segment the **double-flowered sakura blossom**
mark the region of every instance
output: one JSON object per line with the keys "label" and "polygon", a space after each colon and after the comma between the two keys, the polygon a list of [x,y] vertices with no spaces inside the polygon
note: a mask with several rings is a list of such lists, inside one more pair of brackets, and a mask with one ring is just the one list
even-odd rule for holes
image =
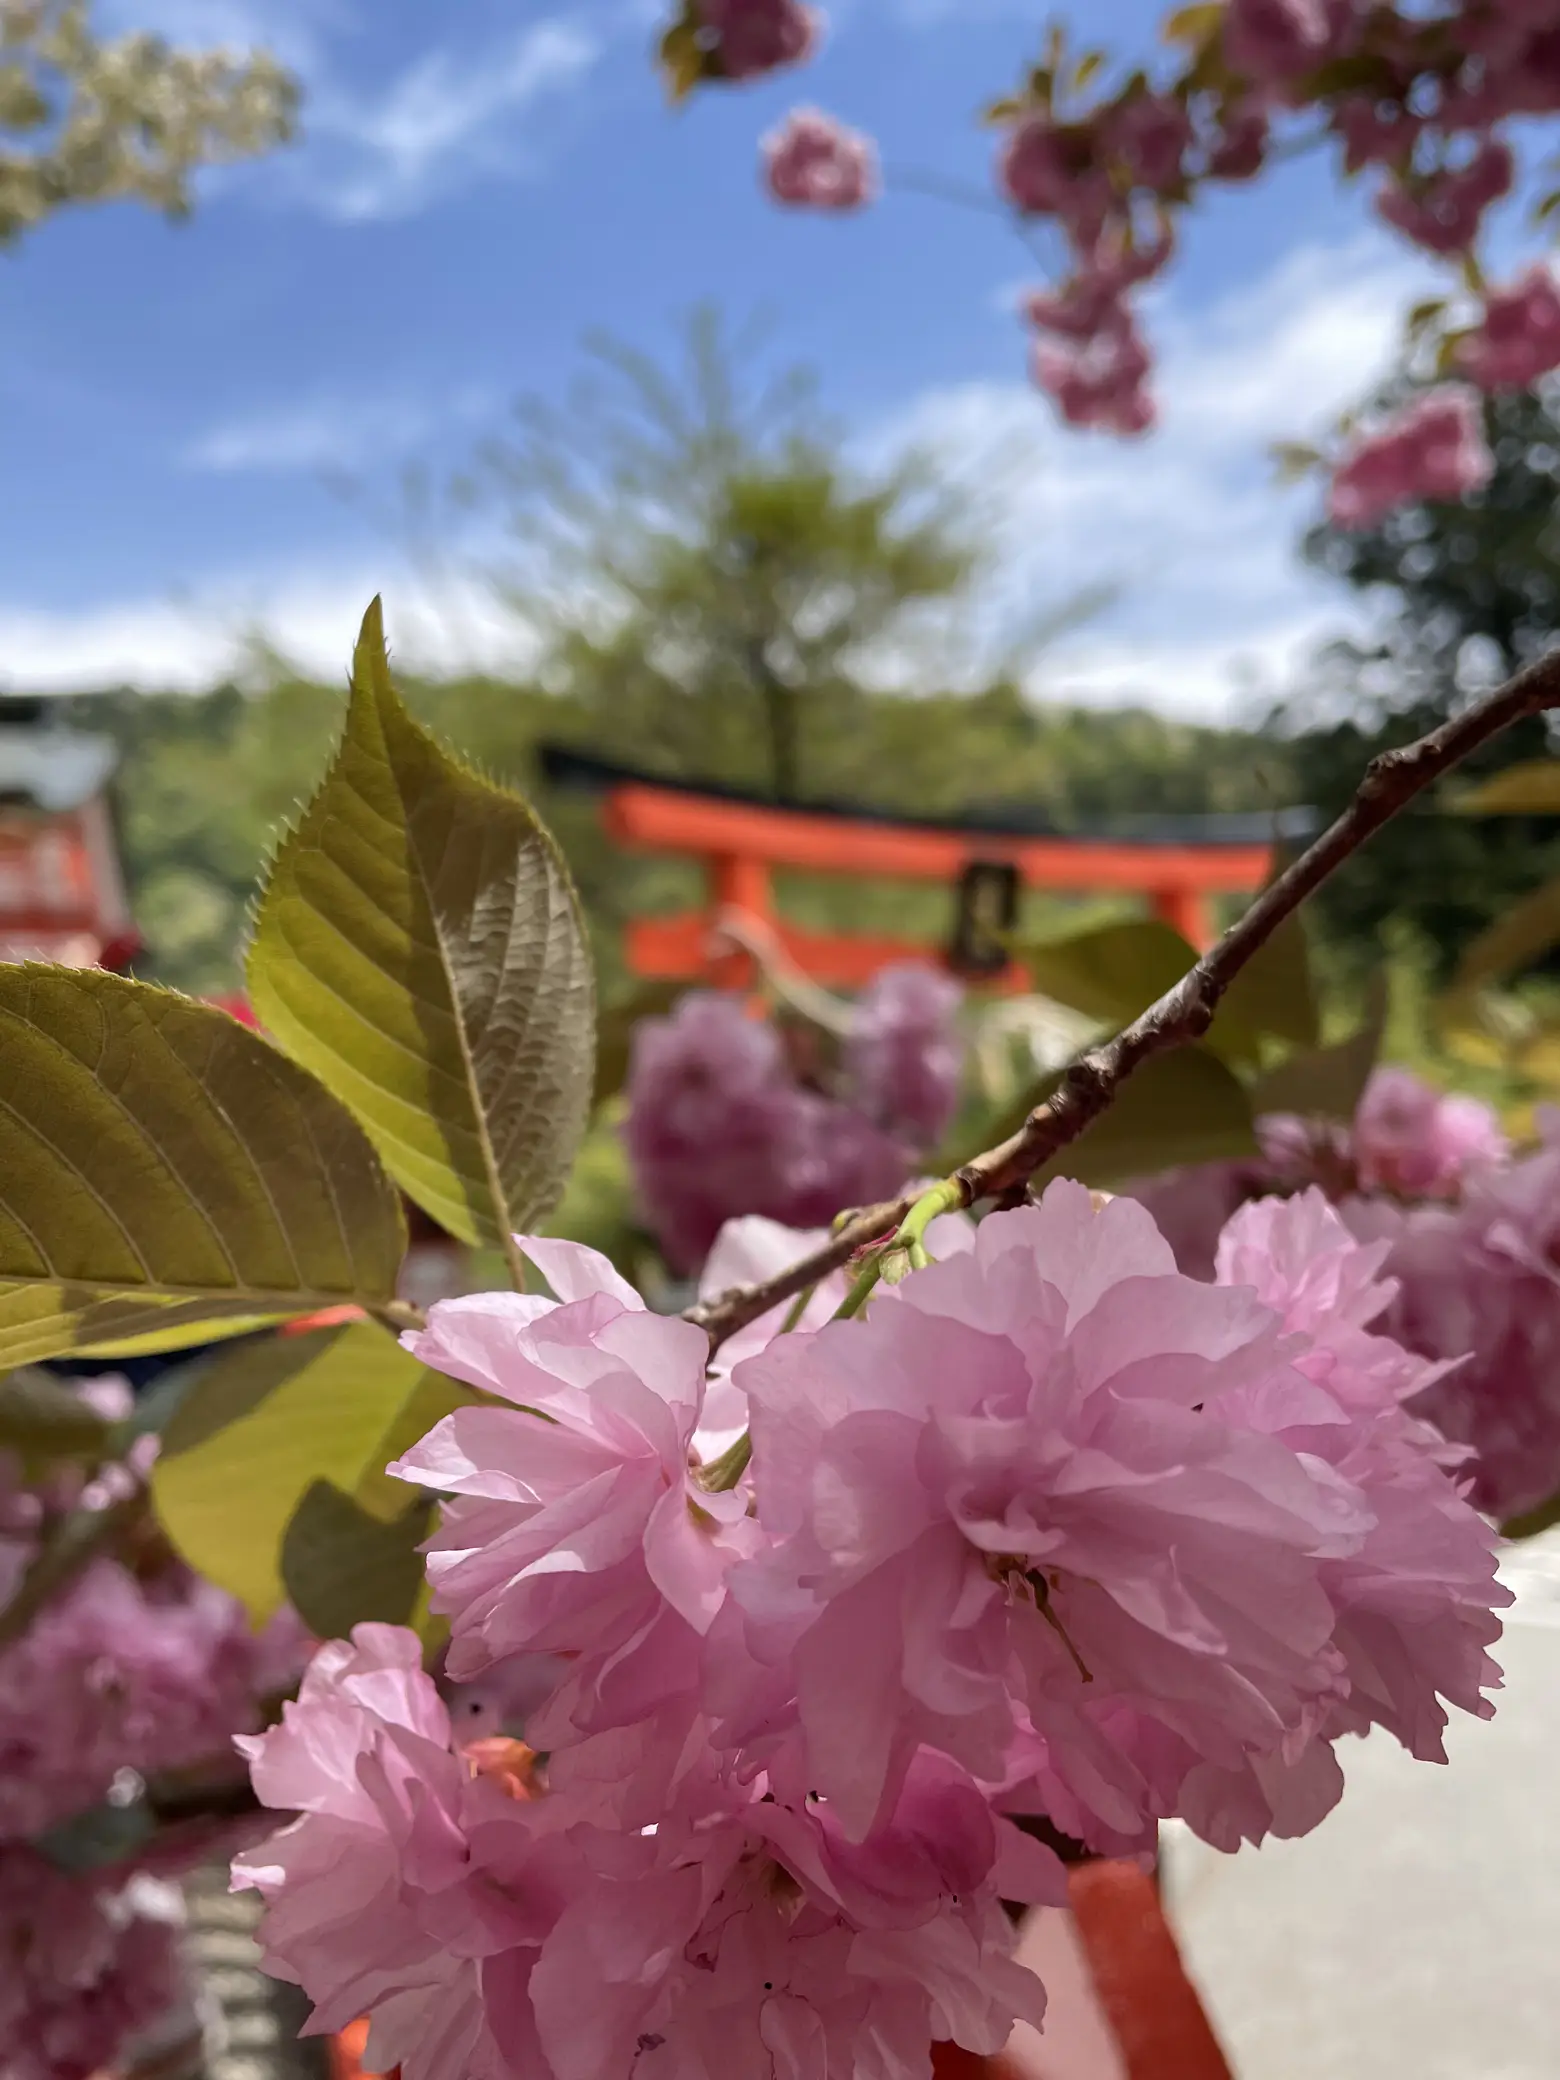
{"label": "double-flowered sakura blossom", "polygon": [[491,1293],[437,1304],[425,1329],[406,1338],[416,1356],[513,1406],[464,1408],[447,1418],[390,1471],[452,1496],[428,1561],[436,1602],[455,1616],[449,1671],[464,1678],[520,1651],[575,1656],[572,1672],[546,1714],[550,1746],[569,1724],[588,1731],[632,1723],[691,1683],[700,1640],[721,1605],[730,1568],[756,1539],[742,1492],[709,1493],[692,1478],[689,1451],[702,1414],[708,1339],[689,1323],[654,1315],[604,1259],[570,1244],[527,1239],[523,1245],[560,1298]]}
{"label": "double-flowered sakura blossom", "polygon": [[1464,1474],[1474,1503],[1498,1522],[1522,1515],[1560,1492],[1560,1117],[1544,1115],[1540,1147],[1515,1157],[1494,1112],[1478,1100],[1436,1091],[1406,1070],[1385,1067],[1373,1073],[1350,1124],[1275,1114],[1257,1122],[1262,1159],[1202,1165],[1135,1186],[1190,1276],[1212,1279],[1222,1224],[1246,1201],[1316,1186],[1335,1204],[1355,1237],[1382,1248],[1390,1296],[1379,1327],[1434,1366],[1417,1389],[1414,1410],[1469,1453]]}
{"label": "double-flowered sakura blossom", "polygon": [[[428,1564],[457,1679],[555,1658],[556,1686],[526,1730],[549,1757],[542,1783],[513,1742],[454,1730],[411,1634],[374,1626],[322,1651],[281,1727],[248,1744],[262,1801],[302,1816],[237,1866],[266,1896],[269,1959],[309,1990],[318,2029],[371,2015],[370,2057],[414,2080],[925,2080],[934,2039],[995,2053],[1016,2018],[1040,2019],[1043,1989],[1014,1963],[1006,1901],[1061,1899],[1060,1866],[1032,1835],[1037,1822],[1111,1854],[1151,1851],[1158,1820],[1176,1814],[1223,1846],[1314,1827],[1341,1793],[1335,1742],[1376,1725],[1424,1759],[1439,1759],[1448,1706],[1486,1714],[1500,1604],[1492,1530],[1464,1496],[1464,1456],[1419,1411],[1447,1370],[1382,1333],[1384,1244],[1362,1244],[1317,1191],[1246,1207],[1224,1231],[1213,1283],[1185,1277],[1145,1209],[1058,1182],[1036,1206],[927,1227],[933,1258],[840,1319],[844,1278],[744,1332],[709,1386],[703,1334],[651,1313],[605,1260],[566,1242],[522,1241],[556,1296],[487,1295],[437,1304],[409,1347],[490,1398],[445,1420],[393,1470],[448,1497]],[[718,1278],[741,1283],[808,1238],[749,1221],[716,1246]],[[709,1458],[747,1418],[747,1443]]]}
{"label": "double-flowered sakura blossom", "polygon": [[1341,528],[1370,528],[1396,506],[1414,500],[1457,501],[1484,488],[1494,471],[1494,460],[1485,437],[1481,407],[1475,393],[1463,385],[1448,383],[1435,387],[1374,428],[1350,440],[1334,472],[1329,499],[1330,518]]}
{"label": "double-flowered sakura blossom", "polygon": [[802,108],[791,111],[781,126],[762,141],[765,183],[773,199],[784,204],[837,212],[856,210],[872,200],[878,185],[876,151],[871,139],[843,125],[819,109]]}
{"label": "double-flowered sakura blossom", "polygon": [[264,1894],[267,1968],[306,1987],[319,2031],[370,2014],[369,2062],[401,2065],[407,2080],[583,2080],[628,2073],[744,2080],[855,2072],[883,2080],[929,2071],[929,2043],[950,2036],[976,2051],[998,2050],[1017,2015],[1041,2019],[1042,1989],[1011,1960],[1012,1933],[998,1900],[1062,1897],[1056,1860],[999,1816],[956,1764],[929,1754],[907,1773],[902,1797],[870,1845],[854,1846],[806,1790],[735,1776],[685,1722],[685,1756],[672,1756],[654,1823],[627,1827],[587,1766],[535,1801],[516,1800],[459,1749],[414,1637],[394,1627],[365,1625],[320,1653],[280,1727],[250,1744],[258,1795],[300,1817],[235,1865],[235,1881]]}
{"label": "double-flowered sakura blossom", "polygon": [[176,1997],[179,1987],[173,1927],[166,1919],[141,1912],[133,1888],[101,1886],[67,1874],[26,1844],[0,1841],[0,2073],[8,2080],[87,2080],[110,2069],[131,2037],[155,2024]]}
{"label": "double-flowered sakura blossom", "polygon": [[920,1158],[940,1140],[957,1104],[964,1051],[956,1020],[963,993],[949,978],[922,964],[904,962],[883,971],[854,1007],[841,1072],[828,1090],[802,1080],[789,1064],[779,1031],[731,993],[690,991],[668,1017],[640,1020],[634,1038],[624,1139],[639,1200],[673,1270],[695,1273],[727,1221],[756,1214],[802,1229],[826,1223],[842,1206],[874,1203],[897,1192]]}

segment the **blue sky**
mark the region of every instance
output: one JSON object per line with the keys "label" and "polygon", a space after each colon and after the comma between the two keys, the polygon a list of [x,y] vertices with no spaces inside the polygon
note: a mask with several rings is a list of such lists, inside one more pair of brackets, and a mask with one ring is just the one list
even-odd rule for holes
{"label": "blue sky", "polygon": [[[592,327],[665,351],[690,305],[713,297],[736,319],[763,310],[783,354],[817,364],[827,403],[865,455],[920,441],[977,476],[1000,455],[1012,483],[1000,573],[980,611],[994,627],[1095,581],[1119,586],[1117,604],[1062,645],[1039,672],[1042,691],[1096,701],[1140,697],[1187,712],[1227,713],[1251,670],[1279,678],[1350,605],[1296,569],[1291,548],[1315,494],[1273,488],[1265,442],[1313,428],[1372,379],[1419,272],[1307,165],[1196,213],[1179,267],[1151,317],[1164,356],[1163,430],[1141,445],[1061,434],[1026,384],[1012,292],[1037,271],[1006,222],[895,185],[925,173],[979,187],[991,146],[971,117],[1037,51],[1042,9],[996,0],[836,0],[827,50],[809,70],[668,111],[646,59],[659,8],[643,0],[99,0],[100,19],[199,42],[268,40],[304,77],[304,141],[267,162],[206,177],[195,219],[177,227],[129,206],[68,214],[0,262],[0,410],[9,494],[0,508],[0,680],[13,686],[200,682],[231,658],[247,627],[260,625],[310,667],[339,671],[366,594],[383,586],[400,647],[431,663],[501,662],[514,639],[472,581],[417,578],[370,519],[321,480],[335,470],[388,480],[409,460],[453,468],[520,390],[560,395]],[[871,213],[841,222],[779,212],[758,192],[755,140],[795,101],[815,101],[880,137],[891,191]],[[1063,12],[1118,49],[1147,43],[1157,10],[1136,0],[1097,0]]]}

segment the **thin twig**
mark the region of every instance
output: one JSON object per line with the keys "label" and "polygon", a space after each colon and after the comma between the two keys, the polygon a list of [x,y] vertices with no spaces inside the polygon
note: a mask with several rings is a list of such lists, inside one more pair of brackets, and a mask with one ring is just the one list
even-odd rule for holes
{"label": "thin twig", "polygon": [[[1059,1087],[1008,1140],[965,1164],[954,1176],[964,1206],[1014,1192],[1109,1107],[1126,1078],[1148,1059],[1202,1037],[1232,981],[1286,919],[1361,845],[1419,794],[1518,720],[1560,706],[1560,655],[1558,648],[1414,744],[1385,752],[1371,762],[1349,807],[1259,895],[1238,922],[1164,995],[1111,1039],[1085,1053],[1066,1070]],[[854,1213],[837,1227],[829,1241],[773,1279],[723,1293],[686,1311],[686,1319],[707,1330],[714,1346],[801,1290],[842,1267],[856,1251],[896,1229],[922,1194],[917,1191]]]}

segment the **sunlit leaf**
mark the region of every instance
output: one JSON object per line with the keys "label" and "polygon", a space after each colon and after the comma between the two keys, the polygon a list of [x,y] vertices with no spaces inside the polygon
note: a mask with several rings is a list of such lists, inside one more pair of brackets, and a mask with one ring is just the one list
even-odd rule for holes
{"label": "sunlit leaf", "polygon": [[1196,0],[1196,4],[1185,5],[1172,11],[1162,23],[1160,34],[1166,42],[1200,46],[1215,39],[1221,32],[1225,10],[1221,0]]}
{"label": "sunlit leaf", "polygon": [[282,1548],[287,1528],[305,1494],[319,1481],[330,1481],[382,1520],[405,1513],[410,1490],[386,1478],[383,1467],[455,1406],[476,1398],[454,1382],[423,1367],[377,1326],[359,1323],[258,1342],[210,1363],[167,1426],[152,1478],[154,1504],[171,1540],[191,1566],[239,1598],[259,1621],[283,1600]]}
{"label": "sunlit leaf", "polygon": [[1092,49],[1080,54],[1072,69],[1070,85],[1073,92],[1081,94],[1108,63],[1106,53],[1098,49]]}
{"label": "sunlit leaf", "polygon": [[1269,450],[1282,483],[1298,481],[1323,465],[1325,459],[1320,450],[1308,443],[1284,440],[1272,443]]}
{"label": "sunlit leaf", "polygon": [[1469,815],[1560,815],[1560,759],[1540,759],[1521,762],[1506,768],[1478,786],[1456,797],[1451,805],[1459,813]]}
{"label": "sunlit leaf", "polygon": [[277,854],[257,914],[248,971],[254,1007],[268,1030],[359,1117],[400,1185],[448,1231],[468,1242],[503,1249],[558,1201],[585,1124],[595,1072],[593,974],[577,899],[557,846],[520,796],[480,778],[438,745],[408,714],[391,685],[378,600],[368,610],[356,652],[347,726],[326,779]]}
{"label": "sunlit leaf", "polygon": [[226,1014],[164,990],[102,972],[28,965],[0,967],[0,1366],[109,1347],[174,1347],[245,1326],[342,1302],[373,1306],[391,1300],[405,1242],[399,1200],[357,1124],[313,1077]]}
{"label": "sunlit leaf", "polygon": [[1451,986],[1455,995],[1468,992],[1518,973],[1560,943],[1560,879],[1553,880],[1521,897],[1468,945],[1460,960]]}

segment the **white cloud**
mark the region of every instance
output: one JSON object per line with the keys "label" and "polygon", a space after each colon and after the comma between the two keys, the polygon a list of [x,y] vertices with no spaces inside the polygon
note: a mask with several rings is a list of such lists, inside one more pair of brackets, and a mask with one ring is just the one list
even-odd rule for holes
{"label": "white cloud", "polygon": [[516,138],[517,116],[572,85],[594,66],[601,51],[597,38],[577,22],[559,17],[536,22],[497,47],[463,60],[440,48],[419,59],[377,97],[350,94],[326,81],[317,85],[305,109],[305,150],[297,166],[299,186],[327,213],[348,222],[409,215],[451,187],[475,176],[522,172],[528,162]]}
{"label": "white cloud", "polygon": [[475,386],[438,403],[405,395],[358,398],[325,395],[292,404],[260,407],[216,423],[188,445],[180,459],[188,469],[219,474],[341,471],[404,456],[443,427],[478,422],[496,410],[496,394]]}
{"label": "white cloud", "polygon": [[228,188],[247,177],[338,220],[353,222],[406,216],[473,179],[522,175],[536,166],[535,139],[519,140],[517,117],[566,91],[596,64],[602,44],[580,8],[541,19],[482,49],[433,46],[386,85],[371,91],[343,83],[345,50],[372,18],[350,0],[101,0],[104,22],[112,31],[151,30],[187,48],[267,49],[300,76],[304,91],[300,138],[259,170],[208,172],[207,186]]}
{"label": "white cloud", "polygon": [[5,661],[3,688],[43,692],[95,691],[123,685],[155,690],[197,690],[249,673],[260,644],[313,676],[337,682],[345,673],[364,606],[382,588],[392,649],[409,669],[438,672],[523,670],[533,654],[525,629],[501,609],[487,586],[471,576],[413,576],[387,558],[372,566],[342,564],[330,571],[278,571],[263,579],[217,579],[181,597],[106,601],[78,611],[44,611],[0,602],[0,655]]}
{"label": "white cloud", "polygon": [[[1102,585],[1119,588],[1110,608],[1046,648],[1032,673],[1037,693],[1103,705],[1138,701],[1188,716],[1229,717],[1260,683],[1271,693],[1292,682],[1317,638],[1365,615],[1361,603],[1298,563],[1295,543],[1316,507],[1315,486],[1278,487],[1264,452],[1270,439],[1316,433],[1387,364],[1399,314],[1420,283],[1415,261],[1368,239],[1346,248],[1295,252],[1250,286],[1199,309],[1173,297],[1153,320],[1162,345],[1160,430],[1140,444],[1062,432],[1026,383],[977,383],[933,391],[861,435],[859,452],[875,459],[921,444],[992,495],[1001,515],[1000,554],[980,616],[988,662],[1071,595]],[[524,640],[475,580],[452,576],[412,583],[388,556],[377,568],[287,569],[255,581],[213,581],[189,601],[110,601],[75,614],[45,614],[0,604],[0,652],[12,684],[57,688],[116,682],[199,686],[235,666],[253,629],[310,669],[333,677],[343,668],[362,603],[383,582],[407,657],[430,668],[514,665]],[[213,429],[191,454],[207,468],[312,467],[423,424],[414,406],[389,400],[278,413]],[[927,655],[903,662],[907,679],[937,670]]]}
{"label": "white cloud", "polygon": [[1175,294],[1149,320],[1161,344],[1159,428],[1135,443],[1056,428],[1043,401],[1023,382],[974,384],[932,392],[873,434],[878,453],[921,443],[976,482],[1000,467],[1005,549],[987,603],[988,634],[999,645],[1039,609],[1096,584],[1119,588],[1112,607],[1047,651],[1035,674],[1036,687],[1051,697],[1114,703],[1136,699],[1187,714],[1227,716],[1249,695],[1253,677],[1275,691],[1292,677],[1314,639],[1364,610],[1297,560],[1296,541],[1316,509],[1316,486],[1280,487],[1266,457],[1273,439],[1318,436],[1387,366],[1401,311],[1426,277],[1418,261],[1372,236],[1344,248],[1297,250],[1248,287],[1199,310]]}

